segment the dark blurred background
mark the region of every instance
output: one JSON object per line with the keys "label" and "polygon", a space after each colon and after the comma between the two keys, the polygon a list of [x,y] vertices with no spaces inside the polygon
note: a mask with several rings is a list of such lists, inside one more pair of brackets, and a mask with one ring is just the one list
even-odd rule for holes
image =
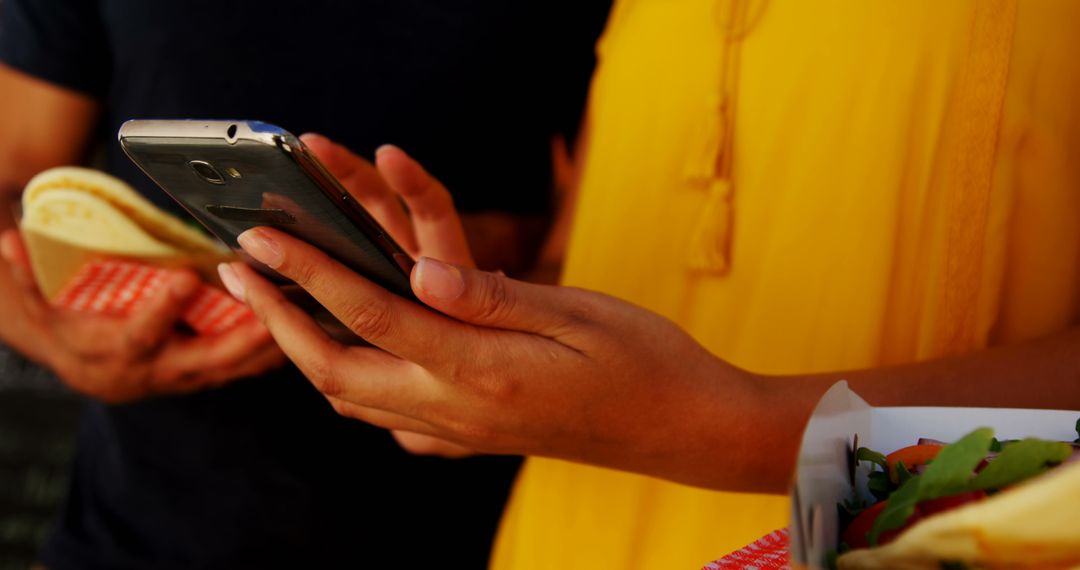
{"label": "dark blurred background", "polygon": [[56,507],[63,498],[72,454],[80,400],[65,389],[51,373],[29,362],[0,344],[0,570],[26,569],[33,563]]}
{"label": "dark blurred background", "polygon": [[32,565],[56,509],[65,494],[70,463],[72,459],[80,400],[65,388],[56,377],[0,344],[0,570],[24,570]]}
{"label": "dark blurred background", "polygon": [[64,496],[70,463],[72,459],[80,400],[64,388],[58,379],[46,370],[31,363],[0,343],[0,570],[26,569],[34,563],[38,549],[44,538],[56,508]]}

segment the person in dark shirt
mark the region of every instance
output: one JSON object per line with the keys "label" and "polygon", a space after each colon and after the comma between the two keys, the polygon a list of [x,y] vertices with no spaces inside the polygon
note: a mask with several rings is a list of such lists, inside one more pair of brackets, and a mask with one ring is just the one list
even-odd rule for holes
{"label": "person in dark shirt", "polygon": [[[164,0],[0,0],[0,201],[12,202],[28,178],[45,167],[82,161],[96,144],[104,165],[162,207],[179,213],[178,208],[125,158],[114,139],[120,123],[131,118],[245,118],[269,121],[296,132],[317,131],[367,156],[381,143],[392,142],[409,150],[452,188],[458,208],[472,215],[480,265],[513,271],[536,251],[529,238],[551,208],[551,137],[573,138],[591,71],[593,45],[606,16],[606,3],[403,0],[347,2]],[[450,568],[482,568],[518,461],[510,457],[475,457],[459,460],[409,455],[383,430],[341,418],[291,365],[241,379],[246,353],[235,354],[233,372],[188,371],[218,388],[162,394],[107,404],[91,397],[85,405],[70,492],[40,558],[48,568],[405,567],[431,563]],[[81,381],[82,366],[59,366],[67,326],[31,310],[15,268],[0,266],[0,340],[59,373],[73,388],[108,401],[108,391]],[[0,205],[0,230],[11,226],[7,203]],[[488,168],[472,167],[480,154]]]}

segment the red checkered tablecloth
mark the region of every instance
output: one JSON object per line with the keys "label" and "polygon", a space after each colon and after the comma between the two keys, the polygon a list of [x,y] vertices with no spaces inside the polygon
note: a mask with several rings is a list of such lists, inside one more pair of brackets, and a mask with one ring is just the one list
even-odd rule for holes
{"label": "red checkered tablecloth", "polygon": [[787,529],[780,529],[769,534],[737,551],[704,566],[702,570],[785,570],[789,568],[788,544],[789,538]]}
{"label": "red checkered tablecloth", "polygon": [[[72,280],[52,301],[56,305],[76,310],[118,315],[128,315],[154,295],[163,286],[168,270],[144,264],[113,260],[91,262],[83,267]],[[198,334],[214,334],[223,332],[252,317],[253,313],[244,305],[218,289],[204,284],[182,313],[181,319]]]}

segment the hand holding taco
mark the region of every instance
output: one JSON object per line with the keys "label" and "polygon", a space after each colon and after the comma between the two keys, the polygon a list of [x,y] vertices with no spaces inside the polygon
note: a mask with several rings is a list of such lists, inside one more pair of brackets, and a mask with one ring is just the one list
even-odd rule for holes
{"label": "hand holding taco", "polygon": [[[18,337],[11,342],[28,356],[54,370],[71,388],[108,402],[125,402],[157,394],[181,393],[216,386],[241,377],[255,375],[282,364],[285,359],[260,323],[246,318],[224,332],[199,336],[182,320],[214,274],[213,265],[225,256],[213,241],[148,202],[120,180],[98,172],[75,168],[62,168],[44,172],[28,184],[22,200],[22,232],[10,230],[0,238],[2,254],[20,288],[16,314],[4,315],[17,323]],[[81,311],[57,306],[54,301],[90,264],[119,261],[141,264],[154,270],[157,287],[121,312],[93,312],[103,303],[91,304]]]}

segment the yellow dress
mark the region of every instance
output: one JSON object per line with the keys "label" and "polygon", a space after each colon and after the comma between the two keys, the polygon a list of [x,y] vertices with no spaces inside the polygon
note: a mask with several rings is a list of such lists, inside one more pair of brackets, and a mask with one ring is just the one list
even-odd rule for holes
{"label": "yellow dress", "polygon": [[[912,361],[1050,334],[1077,322],[1080,291],[1080,48],[1080,3],[1072,0],[889,0],[758,0],[732,5],[730,0],[621,0],[601,41],[591,101],[592,138],[565,273],[565,283],[611,293],[674,319],[717,355],[753,371],[775,374],[820,372]],[[506,513],[492,564],[496,570],[694,569],[787,523],[785,498],[705,491],[631,474],[535,457],[527,462]]]}

